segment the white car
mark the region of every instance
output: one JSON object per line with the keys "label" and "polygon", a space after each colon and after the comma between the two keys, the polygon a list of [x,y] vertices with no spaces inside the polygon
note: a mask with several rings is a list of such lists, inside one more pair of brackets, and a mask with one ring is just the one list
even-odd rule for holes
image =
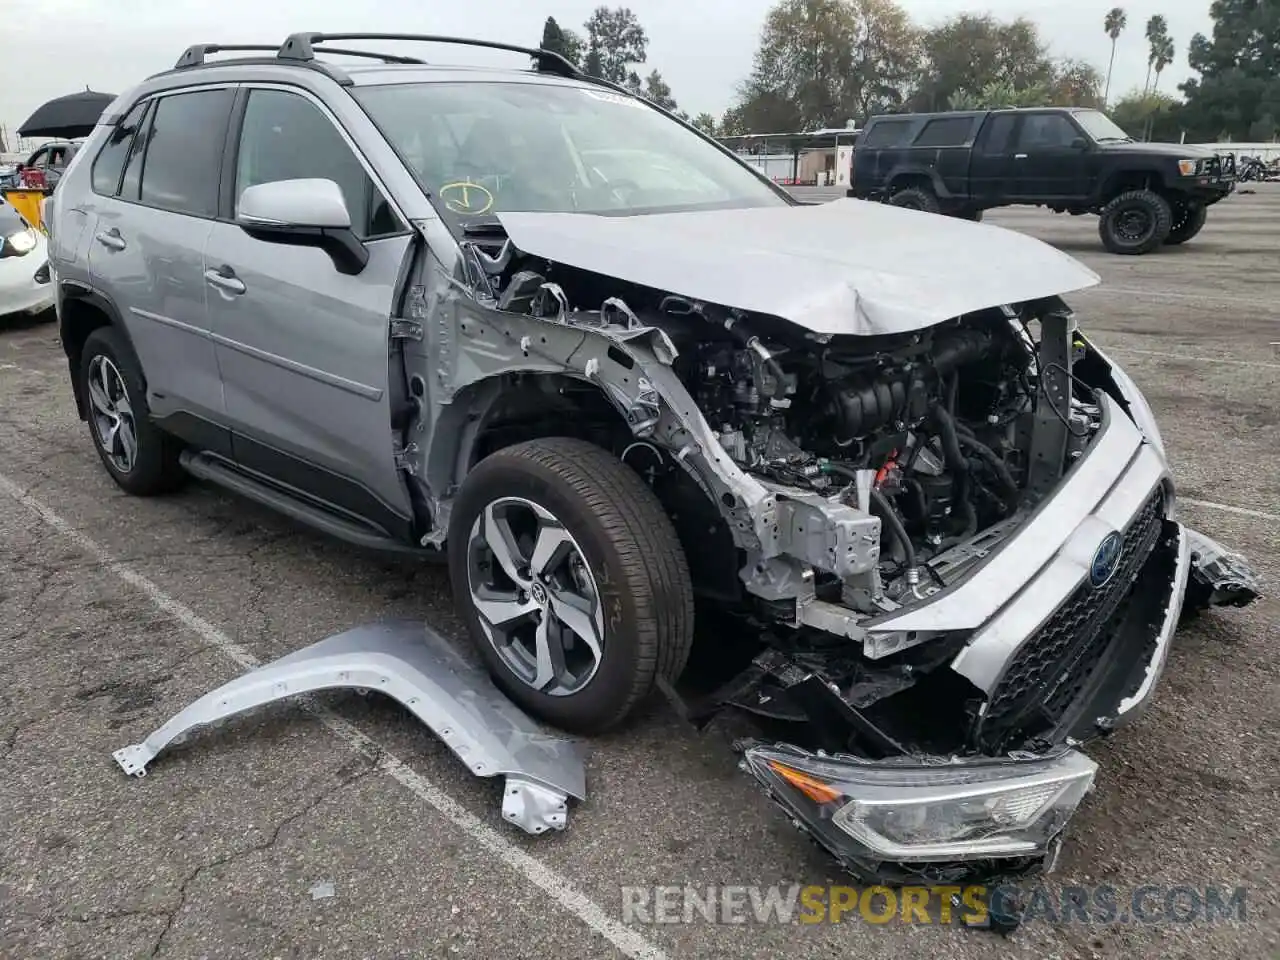
{"label": "white car", "polygon": [[34,314],[49,310],[54,304],[54,289],[51,281],[46,237],[23,218],[12,205],[0,199],[0,316],[15,314]]}

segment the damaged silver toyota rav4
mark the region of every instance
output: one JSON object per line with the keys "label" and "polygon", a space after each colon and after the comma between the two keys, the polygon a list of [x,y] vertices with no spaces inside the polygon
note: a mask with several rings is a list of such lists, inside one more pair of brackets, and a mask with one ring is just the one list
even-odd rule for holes
{"label": "damaged silver toyota rav4", "polygon": [[[1099,282],[1086,267],[1037,240],[1002,229],[852,200],[802,205],[710,139],[651,104],[586,76],[552,53],[442,38],[302,34],[226,61],[204,44],[115,103],[65,175],[50,208],[60,326],[78,404],[106,470],[127,492],[157,494],[195,474],[357,544],[448,556],[456,601],[489,670],[509,697],[534,716],[580,734],[610,728],[658,685],[695,721],[727,706],[751,711],[774,736],[742,744],[742,767],[851,871],[877,879],[1019,872],[1044,862],[1095,774],[1080,745],[1129,719],[1151,698],[1184,604],[1247,603],[1257,590],[1247,564],[1181,524],[1159,431],[1139,389],[1082,331],[1060,295]],[[505,48],[533,58],[529,71],[429,66],[410,57],[325,47],[366,38]],[[695,645],[725,675],[693,697],[675,686]]]}

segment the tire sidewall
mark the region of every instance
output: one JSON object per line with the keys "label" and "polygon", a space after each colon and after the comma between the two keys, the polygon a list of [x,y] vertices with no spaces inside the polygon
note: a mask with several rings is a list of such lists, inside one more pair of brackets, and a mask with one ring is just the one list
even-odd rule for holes
{"label": "tire sidewall", "polygon": [[[1172,223],[1172,211],[1168,202],[1158,194],[1148,191],[1137,191],[1119,196],[1109,203],[1103,211],[1100,223],[1100,232],[1106,248],[1115,253],[1136,255],[1146,253],[1160,246],[1168,236]],[[1124,212],[1135,208],[1142,208],[1152,222],[1151,230],[1141,240],[1133,241],[1121,237],[1116,228],[1116,221]]]}
{"label": "tire sidewall", "polygon": [[1164,243],[1171,245],[1177,245],[1185,242],[1196,236],[1204,226],[1207,219],[1207,205],[1196,201],[1179,201],[1172,205],[1172,228]]}
{"label": "tire sidewall", "polygon": [[[478,464],[464,484],[451,514],[448,542],[450,577],[456,606],[475,644],[500,689],[519,705],[556,725],[571,729],[584,727],[581,718],[606,716],[628,697],[640,666],[638,627],[639,614],[622,565],[603,532],[599,519],[586,509],[561,480],[539,463],[527,460],[501,459]],[[603,610],[602,658],[596,673],[582,690],[563,696],[554,696],[532,689],[509,670],[490,641],[471,602],[468,553],[472,526],[486,505],[504,497],[523,497],[547,509],[563,524],[579,546],[593,576]],[[648,682],[652,680],[653,664],[648,665]]]}
{"label": "tire sidewall", "polygon": [[[94,446],[104,466],[116,482],[127,489],[147,467],[152,445],[144,435],[143,425],[147,423],[148,415],[145,399],[145,389],[131,353],[117,332],[108,326],[94,330],[86,340],[81,353],[79,377],[89,421],[88,425]],[[94,419],[94,410],[90,399],[89,384],[90,367],[94,358],[100,355],[111,361],[123,380],[133,417],[137,451],[132,469],[127,472],[120,471],[102,445]]]}
{"label": "tire sidewall", "polygon": [[[938,202],[931,192],[919,187],[909,187],[896,192],[890,199],[890,204],[903,209],[910,209],[928,213],[939,213],[939,207]],[[902,198],[909,198],[907,203],[902,202]]]}

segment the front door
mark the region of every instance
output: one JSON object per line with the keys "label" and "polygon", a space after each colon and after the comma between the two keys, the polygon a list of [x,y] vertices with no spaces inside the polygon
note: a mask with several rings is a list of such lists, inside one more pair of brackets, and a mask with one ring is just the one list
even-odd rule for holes
{"label": "front door", "polygon": [[1026,200],[1069,200],[1087,194],[1087,157],[1082,142],[1087,146],[1088,141],[1066,113],[1027,113],[1023,115],[1014,150],[1015,171],[1014,198]]}
{"label": "front door", "polygon": [[185,417],[216,425],[223,417],[222,387],[214,349],[208,335],[203,253],[217,210],[219,168],[235,89],[221,88],[169,95],[134,108],[93,161],[92,178],[96,216],[89,245],[88,267],[94,286],[115,305],[126,327],[146,377],[149,409],[156,418]]}
{"label": "front door", "polygon": [[[322,105],[297,91],[263,86],[247,89],[231,192],[232,209],[213,228],[203,255],[210,323],[225,389],[227,415],[237,461],[395,534],[407,530],[412,513],[401,473],[396,467],[391,422],[389,329],[397,285],[411,243],[407,225],[393,212],[353,148]],[[368,263],[359,275],[340,274],[324,249],[265,241],[251,236],[234,223],[234,204],[247,187],[269,182],[308,178],[332,179],[341,188],[350,210],[353,229],[369,251]]]}

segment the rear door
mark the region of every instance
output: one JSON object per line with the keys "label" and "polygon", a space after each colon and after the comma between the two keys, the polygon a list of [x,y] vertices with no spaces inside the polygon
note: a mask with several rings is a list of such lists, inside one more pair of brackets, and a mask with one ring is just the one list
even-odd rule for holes
{"label": "rear door", "polygon": [[216,216],[219,174],[235,89],[219,87],[163,95],[150,102],[141,118],[133,111],[121,126],[137,121],[140,126],[131,138],[113,136],[93,162],[93,187],[99,195],[88,260],[91,282],[117,307],[146,375],[150,410],[157,419],[182,418],[189,428],[192,417],[205,424],[218,424],[225,412],[215,352],[208,333],[202,253]]}
{"label": "rear door", "polygon": [[1014,150],[1015,168],[1013,197],[1026,200],[1067,200],[1087,193],[1088,168],[1084,151],[1077,144],[1084,136],[1067,114],[1059,112],[1049,113],[1028,112],[1022,115]]}
{"label": "rear door", "polygon": [[[223,219],[213,226],[203,260],[210,319],[226,393],[226,407],[236,461],[371,522],[396,536],[407,530],[412,514],[402,476],[395,466],[389,390],[389,330],[397,284],[411,244],[408,226],[391,207],[363,159],[322,103],[297,89],[246,85],[239,108],[238,150],[225,173],[230,188],[223,197]],[[316,247],[275,243],[250,236],[233,221],[236,204],[245,188],[272,181],[323,177],[337,183],[346,199],[355,233],[369,251],[368,265],[356,276],[340,273],[326,252]]]}
{"label": "rear door", "polygon": [[1013,189],[1014,171],[1014,161],[1012,152],[1018,117],[1012,113],[997,113],[989,116],[980,131],[970,156],[970,189],[973,196],[983,204],[994,205],[1007,202]]}

